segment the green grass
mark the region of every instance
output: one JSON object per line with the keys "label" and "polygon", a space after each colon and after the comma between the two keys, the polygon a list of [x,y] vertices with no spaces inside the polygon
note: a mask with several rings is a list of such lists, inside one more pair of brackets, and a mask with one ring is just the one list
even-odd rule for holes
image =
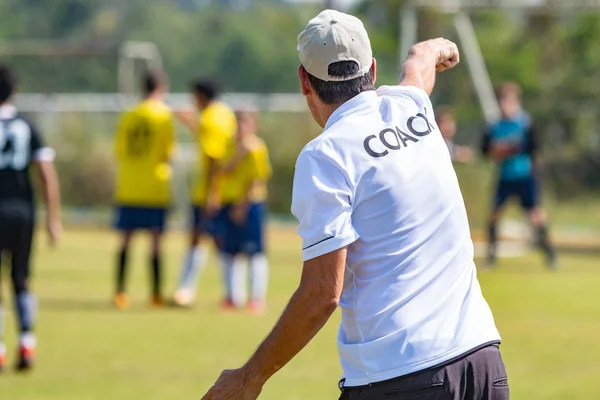
{"label": "green grass", "polygon": [[[240,314],[220,314],[217,305],[220,293],[219,275],[214,263],[210,264],[201,280],[199,305],[193,310],[149,310],[146,306],[148,281],[145,252],[148,243],[141,237],[136,240],[130,279],[133,304],[130,310],[123,312],[114,311],[109,304],[116,239],[111,233],[81,230],[69,232],[58,250],[47,249],[40,235],[35,262],[35,287],[41,306],[38,325],[39,361],[36,370],[29,376],[18,376],[9,371],[0,377],[0,398],[13,400],[162,399],[198,399],[224,368],[239,366],[269,330],[298,282],[300,270],[299,242],[293,231],[279,228],[271,236],[270,256],[272,271],[269,313],[261,318]],[[600,257],[591,255],[563,255],[562,269],[558,274],[545,271],[537,254],[522,258],[502,261],[497,271],[480,274],[483,290],[493,310],[504,341],[502,350],[507,366],[514,399],[600,399],[600,341],[598,337],[600,330]],[[333,399],[338,395],[336,384],[340,374],[335,345],[338,314],[301,354],[268,383],[261,398],[278,400]],[[186,242],[182,235],[171,234],[167,244],[168,289],[172,289]],[[9,318],[7,343],[13,356],[14,334],[13,318]]]}

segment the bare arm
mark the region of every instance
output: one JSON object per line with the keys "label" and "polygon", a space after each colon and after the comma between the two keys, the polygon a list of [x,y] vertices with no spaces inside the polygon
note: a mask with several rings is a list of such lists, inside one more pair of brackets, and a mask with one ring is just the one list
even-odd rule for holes
{"label": "bare arm", "polygon": [[[346,258],[346,247],[332,252],[304,263],[301,281],[298,288],[272,331],[258,348],[254,354],[241,369],[233,371],[225,371],[215,385],[205,396],[204,400],[229,398],[252,399],[257,397],[266,381],[286,364],[305,347],[322,328],[336,309],[342,293]],[[240,379],[235,387],[231,387],[232,375]]]}
{"label": "bare arm", "polygon": [[406,86],[415,86],[422,89],[430,96],[435,84],[436,72],[442,72],[455,66],[459,63],[459,52],[457,46],[451,41],[442,38],[438,38],[416,44],[410,49],[409,54],[402,67],[401,81],[399,85]]}
{"label": "bare arm", "polygon": [[53,161],[40,161],[36,163],[38,173],[42,186],[43,195],[47,206],[47,227],[51,244],[55,244],[57,242],[62,230],[60,219],[60,193],[58,176]]}
{"label": "bare arm", "polygon": [[193,135],[196,135],[198,132],[199,122],[197,114],[191,110],[184,110],[182,111],[176,111],[174,114],[179,121],[190,130]]}

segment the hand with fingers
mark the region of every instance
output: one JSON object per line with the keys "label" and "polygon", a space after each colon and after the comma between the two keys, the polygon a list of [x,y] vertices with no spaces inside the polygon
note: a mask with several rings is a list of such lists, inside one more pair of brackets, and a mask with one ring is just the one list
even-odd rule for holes
{"label": "hand with fingers", "polygon": [[238,369],[223,371],[215,383],[211,388],[200,400],[257,400],[262,390],[262,385],[251,382],[247,375],[246,371],[242,368]]}

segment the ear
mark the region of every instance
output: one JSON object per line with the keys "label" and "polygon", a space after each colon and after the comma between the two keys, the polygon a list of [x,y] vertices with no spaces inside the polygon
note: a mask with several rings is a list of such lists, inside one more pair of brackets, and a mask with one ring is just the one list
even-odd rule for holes
{"label": "ear", "polygon": [[304,96],[308,96],[312,91],[312,87],[309,80],[307,71],[306,71],[302,65],[301,64],[298,68],[298,74],[301,86],[301,91]]}
{"label": "ear", "polygon": [[372,64],[371,68],[372,72],[372,78],[373,84],[375,84],[377,75],[377,63],[375,58],[372,59]]}

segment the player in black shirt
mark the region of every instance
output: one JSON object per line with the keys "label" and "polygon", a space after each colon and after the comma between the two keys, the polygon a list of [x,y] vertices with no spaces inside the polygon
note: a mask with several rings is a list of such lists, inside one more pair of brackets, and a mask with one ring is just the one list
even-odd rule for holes
{"label": "player in black shirt", "polygon": [[[55,244],[61,231],[59,189],[57,174],[53,164],[54,152],[51,148],[45,147],[38,132],[33,125],[21,117],[14,106],[10,102],[15,90],[16,80],[14,75],[7,67],[0,65],[0,255],[10,256],[10,265],[14,302],[19,323],[20,339],[16,369],[21,370],[29,369],[32,365],[35,353],[36,340],[33,331],[35,308],[35,300],[28,286],[30,259],[35,217],[35,202],[29,172],[31,165],[39,175],[48,211],[47,227],[51,244]],[[6,366],[6,347],[3,342],[4,308],[0,292],[0,371]]]}

